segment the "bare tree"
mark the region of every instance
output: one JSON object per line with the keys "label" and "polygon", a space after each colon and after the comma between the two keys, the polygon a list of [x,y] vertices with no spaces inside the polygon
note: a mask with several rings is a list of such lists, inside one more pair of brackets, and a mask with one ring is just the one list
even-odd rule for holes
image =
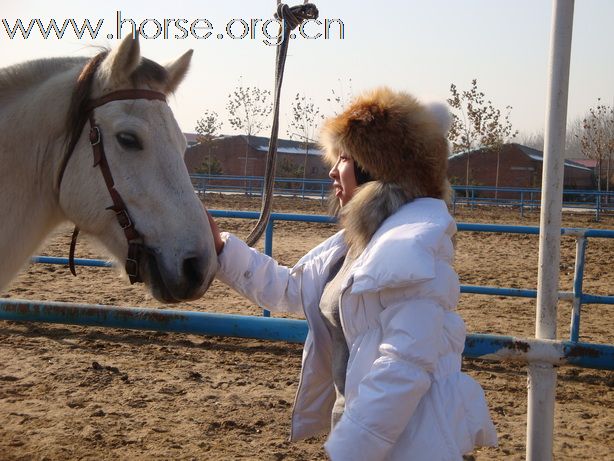
{"label": "bare tree", "polygon": [[196,173],[211,175],[219,175],[223,174],[223,168],[221,163],[218,158],[213,158],[209,157],[209,158],[203,161],[195,170]]}
{"label": "bare tree", "polygon": [[343,111],[352,99],[352,80],[353,79],[349,78],[346,86],[340,78],[337,80],[339,84],[339,88],[336,92],[334,89],[331,89],[331,96],[326,98],[327,102],[332,103],[334,107],[333,110],[333,114],[337,115]]}
{"label": "bare tree", "polygon": [[[565,154],[565,158],[578,158],[581,154],[582,150],[580,144],[580,140],[583,129],[583,120],[581,116],[569,122],[566,129]],[[522,133],[516,136],[516,141],[520,144],[542,151],[544,150],[544,133],[543,130],[530,133]]]}
{"label": "bare tree", "polygon": [[597,161],[597,183],[598,191],[602,190],[602,182],[603,162],[606,161],[606,190],[609,191],[611,158],[614,151],[614,107],[603,104],[598,97],[596,106],[590,108],[583,120],[581,136],[579,135],[582,152],[586,157]]}
{"label": "bare tree", "polygon": [[302,174],[303,178],[303,192],[305,187],[305,181],[307,173],[307,167],[310,145],[314,142],[319,124],[323,117],[320,113],[319,108],[313,103],[311,99],[297,93],[292,104],[292,117],[287,132],[290,139],[296,139],[300,140],[300,145],[305,151]]}
{"label": "bare tree", "polygon": [[[449,133],[449,137],[454,152],[466,152],[466,170],[465,185],[469,186],[471,182],[470,173],[470,152],[477,148],[493,148],[497,153],[497,163],[496,182],[498,186],[499,164],[499,156],[502,144],[516,135],[518,131],[513,131],[509,116],[512,106],[506,106],[507,113],[502,118],[501,111],[493,106],[491,101],[485,99],[485,94],[477,88],[477,79],[473,79],[468,90],[459,91],[454,83],[450,86],[451,97],[447,101],[454,111],[452,113],[452,126]],[[467,189],[466,194],[470,194]]]}
{"label": "bare tree", "polygon": [[543,131],[538,131],[530,133],[521,133],[516,136],[516,140],[519,144],[538,150],[543,151],[544,143],[544,135]]}
{"label": "bare tree", "polygon": [[197,121],[195,129],[197,136],[197,141],[205,147],[207,153],[208,159],[200,168],[201,172],[209,174],[221,174],[221,165],[219,161],[215,162],[212,161],[211,155],[214,148],[214,139],[217,137],[222,124],[217,113],[213,111],[206,110],[202,118]]}
{"label": "bare tree", "polygon": [[268,118],[272,111],[271,94],[270,90],[263,90],[254,86],[244,86],[240,83],[229,96],[226,108],[229,113],[229,122],[233,128],[242,132],[247,136],[247,142],[245,154],[244,173],[246,177],[248,172],[249,148],[251,141],[251,137],[266,129],[270,128]]}
{"label": "bare tree", "polygon": [[[287,157],[278,157],[276,163],[276,170],[278,178],[299,178],[304,177],[303,167],[295,163]],[[295,187],[295,181],[283,182],[277,182],[277,185],[283,188],[289,189]]]}
{"label": "bare tree", "polygon": [[565,158],[579,158],[582,154],[581,140],[584,127],[583,117],[577,117],[568,123],[566,129],[565,156]]}
{"label": "bare tree", "polygon": [[499,109],[491,109],[492,117],[487,125],[488,130],[485,136],[485,144],[495,150],[497,157],[495,185],[495,200],[498,196],[500,162],[500,155],[503,145],[513,138],[518,135],[518,130],[513,130],[509,117],[512,107],[508,105],[506,108],[506,112],[503,117]]}

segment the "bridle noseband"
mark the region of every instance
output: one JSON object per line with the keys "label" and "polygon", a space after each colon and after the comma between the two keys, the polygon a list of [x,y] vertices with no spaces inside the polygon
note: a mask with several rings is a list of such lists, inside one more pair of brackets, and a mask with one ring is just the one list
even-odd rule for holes
{"label": "bridle noseband", "polygon": [[[162,93],[150,90],[136,89],[128,89],[113,92],[89,102],[86,111],[89,115],[90,130],[89,139],[92,148],[94,160],[94,167],[98,166],[102,174],[108,191],[114,204],[105,209],[112,210],[115,214],[118,222],[123,231],[128,243],[128,254],[126,260],[125,269],[132,284],[143,281],[139,272],[139,260],[145,249],[142,236],[136,229],[125,204],[119,193],[115,188],[113,179],[104,150],[102,133],[94,118],[94,109],[113,101],[142,99],[166,101],[166,96]],[[72,274],[76,275],[74,258],[76,243],[79,232],[79,227],[75,226],[71,240],[69,256],[69,266]],[[71,149],[63,161],[57,183],[59,190],[66,167],[75,149]]]}

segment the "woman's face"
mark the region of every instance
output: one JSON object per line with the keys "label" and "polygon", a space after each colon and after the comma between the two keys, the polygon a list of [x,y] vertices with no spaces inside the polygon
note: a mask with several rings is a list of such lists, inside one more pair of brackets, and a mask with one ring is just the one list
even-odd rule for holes
{"label": "woman's face", "polygon": [[334,180],[333,185],[335,191],[335,195],[339,201],[341,207],[347,204],[352,197],[357,187],[357,183],[355,175],[353,159],[348,155],[344,153],[340,153],[336,163],[332,168],[329,173],[330,178]]}

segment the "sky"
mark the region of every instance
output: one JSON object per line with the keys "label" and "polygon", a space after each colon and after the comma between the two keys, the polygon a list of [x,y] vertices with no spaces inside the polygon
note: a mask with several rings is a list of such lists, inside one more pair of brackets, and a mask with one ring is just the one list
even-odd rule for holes
{"label": "sky", "polygon": [[[514,128],[525,134],[540,133],[544,128],[552,9],[550,0],[393,0],[376,2],[361,0],[315,0],[323,24],[309,23],[302,32],[310,39],[300,36],[290,42],[282,92],[280,137],[287,137],[288,122],[292,114],[291,103],[297,93],[310,98],[325,117],[339,111],[339,106],[327,101],[333,91],[346,97],[383,84],[410,93],[422,101],[444,100],[450,96],[450,84],[454,83],[459,89],[468,89],[473,78],[478,79],[478,86],[497,108],[513,107],[509,117]],[[276,25],[271,22],[263,33],[262,26],[271,18],[276,6],[275,0],[125,1],[84,2],[80,1],[44,2],[25,0],[9,3],[5,0],[0,10],[0,58],[2,67],[32,59],[61,56],[91,56],[97,52],[95,46],[118,46],[117,17],[123,20],[122,35],[131,34],[131,19],[136,24],[145,24],[141,45],[141,54],[162,64],[172,61],[189,49],[195,50],[190,72],[169,102],[183,132],[193,132],[197,121],[207,109],[219,113],[223,134],[237,133],[229,124],[226,106],[231,92],[238,84],[273,90]],[[600,99],[614,105],[614,0],[581,0],[575,2],[568,112],[568,122],[581,116]],[[47,39],[43,38],[37,19],[46,29],[52,19],[61,27],[67,21],[74,20],[79,29],[87,19],[94,29],[100,25],[96,39],[87,32],[79,39],[69,21],[61,39],[52,32]],[[29,36],[25,39],[19,31],[11,38],[18,20],[26,29],[32,24]],[[325,20],[331,21],[329,36],[325,36]],[[340,38],[340,22],[344,27]]]}

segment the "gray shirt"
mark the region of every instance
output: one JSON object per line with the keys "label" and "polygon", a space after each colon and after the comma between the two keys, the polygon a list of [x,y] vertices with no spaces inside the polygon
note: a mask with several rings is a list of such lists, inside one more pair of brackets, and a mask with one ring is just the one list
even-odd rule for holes
{"label": "gray shirt", "polygon": [[347,365],[349,354],[347,343],[341,325],[339,313],[339,305],[342,283],[347,277],[347,275],[355,259],[348,256],[339,261],[332,267],[329,275],[329,279],[324,289],[320,302],[320,312],[332,338],[332,371],[333,381],[336,393],[336,398],[331,417],[331,430],[342,416],[345,404],[345,384]]}

